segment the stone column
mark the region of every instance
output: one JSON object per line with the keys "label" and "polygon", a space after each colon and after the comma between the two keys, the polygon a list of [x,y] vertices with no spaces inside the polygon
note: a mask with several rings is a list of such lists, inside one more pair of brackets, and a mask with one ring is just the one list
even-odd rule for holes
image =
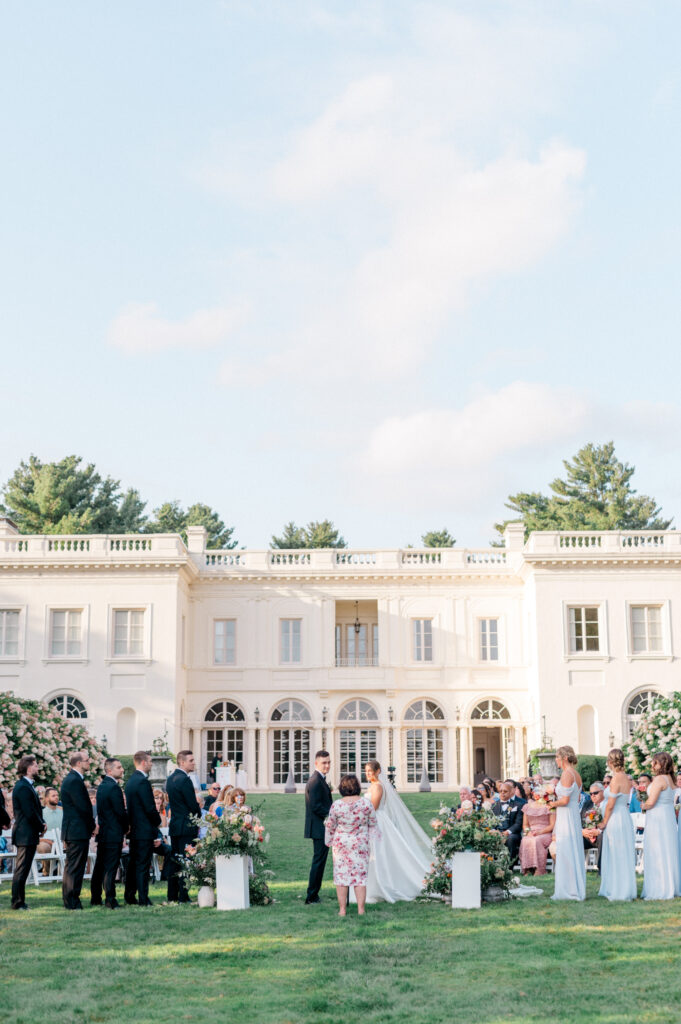
{"label": "stone column", "polygon": [[246,762],[245,769],[247,773],[248,787],[251,788],[255,786],[255,731],[254,727],[247,727],[246,732],[246,741],[245,758]]}
{"label": "stone column", "polygon": [[270,785],[269,760],[269,729],[264,725],[260,730],[259,771],[259,788],[263,790],[269,789]]}
{"label": "stone column", "polygon": [[384,726],[380,729],[381,740],[378,752],[378,760],[380,761],[383,771],[387,773],[387,769],[390,763],[389,758],[389,749],[390,727]]}
{"label": "stone column", "polygon": [[470,726],[461,726],[460,730],[461,752],[460,756],[461,772],[460,784],[471,786],[473,782],[471,760],[471,730]]}
{"label": "stone column", "polygon": [[460,786],[460,779],[457,770],[457,726],[450,726],[447,730],[447,755],[446,760],[447,770],[445,781],[448,786]]}

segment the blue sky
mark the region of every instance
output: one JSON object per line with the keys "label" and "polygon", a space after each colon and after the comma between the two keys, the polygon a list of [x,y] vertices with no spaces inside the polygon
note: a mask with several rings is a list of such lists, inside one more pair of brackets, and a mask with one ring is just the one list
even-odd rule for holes
{"label": "blue sky", "polygon": [[166,2],[5,4],[0,45],[0,340],[0,480],[32,451],[47,461],[75,451],[156,504],[171,498],[216,506],[243,545],[261,547],[289,519],[333,518],[353,547],[416,544],[425,530],[447,526],[464,546],[486,545],[509,492],[544,488],[585,441],[615,440],[620,457],[637,465],[636,483],[681,524],[681,485],[678,470],[681,264],[681,73],[678,62],[681,7],[665,2],[399,2]]}

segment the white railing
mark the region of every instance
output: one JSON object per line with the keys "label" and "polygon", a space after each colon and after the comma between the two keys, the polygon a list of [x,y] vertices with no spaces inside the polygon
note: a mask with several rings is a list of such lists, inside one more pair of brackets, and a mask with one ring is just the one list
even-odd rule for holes
{"label": "white railing", "polygon": [[269,563],[271,567],[286,566],[294,566],[309,565],[311,560],[310,550],[277,550],[269,552]]}
{"label": "white railing", "polygon": [[578,555],[582,557],[591,555],[595,557],[625,553],[635,554],[639,552],[661,553],[672,552],[678,554],[681,549],[681,531],[595,531],[539,532],[531,534],[524,550],[528,555],[545,554]]}
{"label": "white railing", "polygon": [[573,533],[559,534],[559,546],[562,548],[588,548],[601,547],[602,543],[602,538],[600,534],[595,534],[584,532],[577,532]]}
{"label": "white railing", "polygon": [[209,568],[241,568],[246,566],[246,560],[244,552],[220,551],[206,551],[204,565]]}
{"label": "white railing", "polygon": [[401,559],[402,565],[440,565],[442,561],[442,551],[438,549],[408,549],[401,552]]}
{"label": "white railing", "polygon": [[483,565],[505,565],[507,560],[506,552],[504,549],[492,548],[490,549],[466,550],[466,560],[467,564]]}
{"label": "white railing", "polygon": [[109,543],[111,552],[136,551],[151,551],[152,547],[152,542],[151,537],[137,536],[123,536],[119,537],[111,537]]}
{"label": "white railing", "polygon": [[30,559],[65,562],[71,560],[82,562],[94,557],[99,561],[157,558],[170,557],[174,559],[186,557],[186,549],[180,536],[173,534],[135,535],[32,535],[0,537],[0,557],[20,560]]}
{"label": "white railing", "polygon": [[335,660],[336,667],[377,667],[379,663],[377,658],[367,656],[343,657],[339,657],[337,656]]}
{"label": "white railing", "polygon": [[74,536],[55,536],[47,538],[47,549],[49,552],[56,551],[90,551],[90,541],[88,537]]}
{"label": "white railing", "polygon": [[341,549],[336,549],[335,558],[336,565],[351,565],[355,566],[360,565],[375,565],[377,560],[376,551],[368,551]]}

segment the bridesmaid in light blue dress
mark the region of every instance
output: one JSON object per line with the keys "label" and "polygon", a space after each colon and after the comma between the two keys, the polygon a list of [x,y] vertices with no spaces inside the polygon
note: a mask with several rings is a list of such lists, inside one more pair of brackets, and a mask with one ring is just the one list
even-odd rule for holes
{"label": "bridesmaid in light blue dress", "polygon": [[586,893],[586,882],[585,859],[581,819],[579,809],[579,796],[582,786],[582,780],[576,769],[577,758],[572,746],[563,746],[557,749],[556,762],[562,774],[559,782],[556,787],[556,825],[555,829],[556,849],[554,876],[555,884],[552,900],[571,900],[584,901]]}
{"label": "bridesmaid in light blue dress", "polygon": [[664,751],[654,755],[651,762],[654,778],[648,790],[648,798],[645,804],[644,859],[644,882],[642,896],[648,900],[658,899],[663,900],[671,899],[679,894],[681,866],[679,862],[679,847],[676,818],[674,810],[674,789],[673,764],[671,756]]}
{"label": "bridesmaid in light blue dress", "polygon": [[621,749],[615,748],[608,754],[607,765],[613,777],[604,794],[604,815],[602,825],[601,887],[598,894],[611,901],[624,901],[636,899],[637,893],[635,866],[634,826],[628,804],[630,782],[624,771],[624,755]]}

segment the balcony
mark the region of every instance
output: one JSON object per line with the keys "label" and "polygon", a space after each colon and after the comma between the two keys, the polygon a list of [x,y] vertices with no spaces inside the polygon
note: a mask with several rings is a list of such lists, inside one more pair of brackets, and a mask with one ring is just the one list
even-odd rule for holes
{"label": "balcony", "polygon": [[378,667],[379,662],[378,657],[345,656],[336,656],[334,665],[338,668]]}

